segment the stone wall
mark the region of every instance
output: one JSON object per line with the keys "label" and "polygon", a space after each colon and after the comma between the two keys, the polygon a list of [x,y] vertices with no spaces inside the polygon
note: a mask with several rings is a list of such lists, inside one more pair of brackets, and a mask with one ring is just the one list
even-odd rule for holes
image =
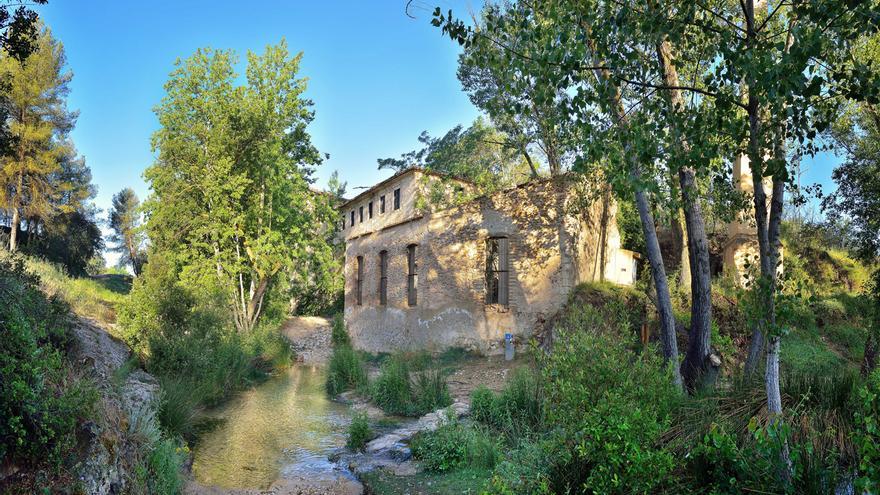
{"label": "stone wall", "polygon": [[[608,218],[606,267],[599,266],[602,202],[598,201],[586,207],[575,207],[580,197],[569,177],[536,181],[438,212],[421,216],[349,239],[346,245],[345,274],[345,319],[354,342],[358,348],[373,352],[407,349],[439,350],[452,347],[462,347],[488,353],[499,350],[505,333],[512,333],[521,341],[525,340],[563,305],[571,288],[579,282],[598,279],[619,256],[628,256],[620,248],[620,237],[614,221],[614,207],[609,205]],[[486,304],[486,262],[487,238],[505,235],[509,240],[509,305]],[[417,244],[417,305],[410,307],[407,300],[407,246],[411,244]],[[379,303],[379,253],[384,250],[388,252],[387,305]],[[357,256],[363,256],[364,270],[361,306],[356,301]]]}

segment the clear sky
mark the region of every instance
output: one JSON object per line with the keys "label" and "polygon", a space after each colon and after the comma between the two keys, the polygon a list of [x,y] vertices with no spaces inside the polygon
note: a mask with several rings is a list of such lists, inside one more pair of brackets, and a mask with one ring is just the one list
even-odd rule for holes
{"label": "clear sky", "polygon": [[[144,199],[148,191],[140,174],[153,160],[149,137],[158,125],[151,109],[163,98],[163,85],[177,58],[187,57],[200,47],[235,49],[242,57],[247,50],[257,51],[286,37],[291,51],[304,51],[301,74],[309,79],[308,95],[315,103],[316,118],[310,129],[316,147],[331,156],[318,171],[319,185],[336,169],[350,187],[369,186],[390,174],[377,170],[376,159],[394,156],[418,147],[417,136],[425,129],[435,136],[460,123],[470,123],[478,114],[461,89],[455,75],[459,47],[430,25],[430,6],[439,5],[463,15],[482,3],[478,0],[415,0],[414,20],[405,15],[406,0],[346,1],[158,1],[50,0],[47,6],[37,6],[37,10],[65,47],[69,66],[74,74],[68,106],[81,112],[72,138],[92,170],[94,183],[98,186],[97,207],[107,210],[112,194],[129,185]],[[829,175],[835,158],[826,155],[807,164],[803,183],[821,182],[830,187]]]}

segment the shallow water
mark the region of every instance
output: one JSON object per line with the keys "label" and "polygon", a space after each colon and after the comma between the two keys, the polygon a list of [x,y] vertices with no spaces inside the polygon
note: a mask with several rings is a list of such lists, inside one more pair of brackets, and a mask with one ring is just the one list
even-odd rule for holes
{"label": "shallow water", "polygon": [[297,365],[253,389],[243,393],[212,413],[223,421],[219,426],[201,437],[194,451],[193,473],[199,484],[233,488],[267,488],[275,479],[330,472],[334,467],[326,458],[332,450],[345,444],[346,432],[351,416],[349,407],[329,400],[324,390],[325,372],[321,367]]}

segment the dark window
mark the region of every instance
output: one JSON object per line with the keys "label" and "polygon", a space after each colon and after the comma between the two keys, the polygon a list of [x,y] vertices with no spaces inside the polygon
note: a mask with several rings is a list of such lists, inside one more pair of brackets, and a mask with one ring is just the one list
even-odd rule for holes
{"label": "dark window", "polygon": [[393,194],[394,210],[398,210],[400,207],[400,188],[393,190]]}
{"label": "dark window", "polygon": [[487,239],[487,260],[486,268],[487,290],[487,304],[499,304],[507,306],[509,301],[509,273],[508,269],[509,247],[509,243],[508,238],[502,237],[495,237]]}
{"label": "dark window", "polygon": [[387,305],[387,278],[388,258],[387,251],[384,250],[379,253],[379,266],[380,270],[379,287],[379,299],[380,305]]}
{"label": "dark window", "polygon": [[345,230],[346,226],[345,217],[343,213],[342,220],[342,230]]}
{"label": "dark window", "polygon": [[365,207],[361,206],[359,208],[359,221],[362,223],[364,220],[364,208]]}
{"label": "dark window", "polygon": [[350,225],[353,227],[355,223],[355,212],[353,209],[350,214]]}
{"label": "dark window", "polygon": [[357,259],[356,286],[356,301],[357,305],[362,305],[362,291],[363,279],[364,261],[362,256],[358,256]]}
{"label": "dark window", "polygon": [[373,217],[373,203],[372,201],[368,203],[368,215],[371,220]]}
{"label": "dark window", "polygon": [[417,247],[414,243],[407,247],[407,264],[408,268],[407,279],[407,297],[409,306],[416,306],[417,302],[417,272],[416,251]]}
{"label": "dark window", "polygon": [[385,195],[381,195],[383,196],[380,196],[380,201],[379,212],[380,214],[384,214],[385,212]]}

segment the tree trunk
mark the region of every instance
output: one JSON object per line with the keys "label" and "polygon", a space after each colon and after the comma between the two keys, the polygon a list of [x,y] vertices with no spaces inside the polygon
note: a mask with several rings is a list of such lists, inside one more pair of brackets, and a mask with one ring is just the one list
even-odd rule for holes
{"label": "tree trunk", "polygon": [[[664,358],[667,364],[671,364],[674,384],[681,389],[683,385],[678,363],[678,349],[674,315],[672,307],[667,278],[654,222],[650,209],[645,191],[637,185],[635,193],[636,204],[642,225],[646,244],[646,252],[651,270],[657,296],[657,309],[659,314]],[[632,174],[636,184],[640,179],[640,173],[636,167]]]}
{"label": "tree trunk", "polygon": [[532,177],[535,178],[539,177],[538,171],[533,162],[525,146],[520,146],[520,151],[523,155],[530,169]]}
{"label": "tree trunk", "polygon": [[[709,359],[711,348],[711,320],[712,316],[710,268],[708,242],[697,189],[695,168],[688,166],[681,166],[678,171],[686,229],[687,249],[691,275],[691,324],[689,335],[687,352],[682,366],[684,382],[689,389],[696,388],[712,364]],[[671,44],[665,39],[657,44],[657,56],[664,83],[671,88],[679,87],[679,78],[674,62]],[[667,98],[673,118],[672,133],[680,144],[682,156],[686,156],[690,150],[690,144],[675,122],[674,116],[683,110],[684,104],[680,89],[669,89]]]}
{"label": "tree trunk", "polygon": [[677,227],[676,229],[680,234],[680,241],[681,245],[680,256],[679,287],[687,290],[691,289],[691,270],[688,243],[688,239],[685,222],[684,214],[680,209],[677,218],[673,219],[673,224]]}
{"label": "tree trunk", "polygon": [[[660,321],[664,358],[673,375],[673,381],[677,388],[682,389],[682,379],[679,368],[675,323],[669,291],[668,282],[656,232],[656,228],[644,188],[641,184],[641,165],[638,157],[628,141],[622,140],[625,161],[634,186],[636,203],[645,237],[646,249],[657,294],[657,305]],[[607,106],[617,119],[618,126],[629,126],[629,120],[623,104],[619,85],[613,82],[609,69],[605,68],[596,71],[599,80],[609,86]],[[590,50],[594,55],[595,66],[603,66],[595,56],[596,52],[594,40],[588,36],[586,41]],[[584,26],[587,32],[592,33],[588,26]]]}
{"label": "tree trunk", "polygon": [[701,385],[701,380],[712,365],[710,361],[711,345],[711,320],[712,316],[710,267],[707,236],[705,230],[701,209],[696,193],[695,172],[691,167],[683,167],[679,172],[681,189],[683,195],[689,258],[691,269],[691,323],[686,356],[682,366],[684,382],[689,389],[694,389]]}
{"label": "tree trunk", "polygon": [[23,186],[23,174],[19,173],[14,197],[12,202],[13,212],[10,227],[10,231],[9,248],[10,252],[16,252],[18,245],[17,241],[19,225],[21,221],[20,204],[21,193]]}

